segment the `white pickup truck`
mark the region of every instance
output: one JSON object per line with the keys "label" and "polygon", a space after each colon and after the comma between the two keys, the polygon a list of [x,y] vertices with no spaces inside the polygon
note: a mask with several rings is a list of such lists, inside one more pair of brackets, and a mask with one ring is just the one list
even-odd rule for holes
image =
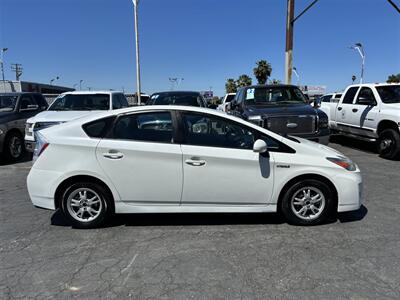
{"label": "white pickup truck", "polygon": [[225,112],[227,112],[227,107],[230,102],[235,98],[236,94],[237,93],[227,93],[224,97],[221,104],[217,107],[217,110]]}
{"label": "white pickup truck", "polygon": [[60,94],[49,107],[48,109],[27,120],[25,128],[25,149],[32,153],[36,144],[34,132],[42,129],[83,117],[96,112],[101,111],[117,109],[128,107],[127,99],[123,93],[114,91],[75,91]]}
{"label": "white pickup truck", "polygon": [[382,158],[390,159],[394,159],[400,156],[400,136],[399,132],[400,120],[400,84],[394,84],[383,83],[379,84],[362,84],[352,85],[347,88],[338,102],[321,102],[321,109],[329,116],[329,124],[331,131],[365,140],[378,142],[378,150]]}

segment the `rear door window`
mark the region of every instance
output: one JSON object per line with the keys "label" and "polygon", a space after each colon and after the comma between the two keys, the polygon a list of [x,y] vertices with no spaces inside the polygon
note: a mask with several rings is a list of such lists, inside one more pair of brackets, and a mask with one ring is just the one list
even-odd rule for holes
{"label": "rear door window", "polygon": [[173,128],[171,114],[170,112],[155,112],[153,113],[140,113],[120,116],[116,122],[113,131],[113,138],[116,139],[126,140],[143,141],[163,143],[172,143],[173,133]]}

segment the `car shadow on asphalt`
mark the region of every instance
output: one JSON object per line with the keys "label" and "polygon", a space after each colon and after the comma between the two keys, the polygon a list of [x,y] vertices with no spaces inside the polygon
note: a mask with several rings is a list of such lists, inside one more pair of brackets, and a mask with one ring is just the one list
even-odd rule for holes
{"label": "car shadow on asphalt", "polygon": [[32,154],[30,153],[25,153],[20,159],[16,161],[8,161],[6,160],[2,157],[0,157],[0,166],[5,166],[14,165],[22,163],[24,163],[28,162],[32,160]]}
{"label": "car shadow on asphalt", "polygon": [[[231,225],[278,225],[287,223],[285,219],[281,214],[275,213],[213,213],[166,213],[152,214],[120,214],[116,215],[103,226],[105,228],[123,226],[186,226]],[[366,215],[368,211],[366,207],[362,206],[358,211],[340,213],[334,218],[332,218],[323,224],[330,224],[338,222],[343,223],[361,221]],[[70,226],[59,209],[51,216],[51,224],[55,226]]]}
{"label": "car shadow on asphalt", "polygon": [[331,135],[330,139],[330,143],[336,144],[353,149],[373,154],[378,154],[376,142],[369,142],[356,139],[345,136],[337,135]]}

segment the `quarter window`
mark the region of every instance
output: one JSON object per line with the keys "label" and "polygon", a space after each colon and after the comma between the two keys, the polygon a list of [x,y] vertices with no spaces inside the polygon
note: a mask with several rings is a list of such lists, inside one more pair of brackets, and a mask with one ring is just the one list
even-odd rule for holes
{"label": "quarter window", "polygon": [[155,113],[145,113],[120,116],[114,127],[113,134],[113,138],[116,139],[143,141],[166,143],[172,143],[173,130],[171,114],[168,112],[157,112]]}
{"label": "quarter window", "polygon": [[185,135],[184,142],[185,144],[201,146],[216,147],[240,149],[249,150],[253,149],[254,142],[259,138],[263,138],[271,149],[278,149],[280,144],[271,138],[265,136],[261,136],[257,131],[232,121],[226,120],[222,118],[200,114],[183,113],[183,122]]}
{"label": "quarter window", "polygon": [[342,103],[345,104],[352,104],[355,96],[359,88],[357,87],[352,87],[350,88],[349,88],[344,97]]}

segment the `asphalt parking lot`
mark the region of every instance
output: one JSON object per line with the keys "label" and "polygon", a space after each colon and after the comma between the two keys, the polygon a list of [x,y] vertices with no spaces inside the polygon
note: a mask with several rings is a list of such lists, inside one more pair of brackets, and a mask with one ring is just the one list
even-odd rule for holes
{"label": "asphalt parking lot", "polygon": [[274,214],[214,214],[126,215],[115,218],[107,227],[93,230],[76,230],[67,225],[60,213],[37,209],[30,204],[25,182],[31,162],[0,166],[0,299],[75,299],[274,299],[278,298],[301,299],[400,299],[400,188],[399,161],[386,161],[377,156],[372,145],[335,137],[331,146],[343,152],[359,164],[364,176],[364,205],[360,211],[342,214],[330,223],[314,227],[297,227],[286,224],[282,218]]}

